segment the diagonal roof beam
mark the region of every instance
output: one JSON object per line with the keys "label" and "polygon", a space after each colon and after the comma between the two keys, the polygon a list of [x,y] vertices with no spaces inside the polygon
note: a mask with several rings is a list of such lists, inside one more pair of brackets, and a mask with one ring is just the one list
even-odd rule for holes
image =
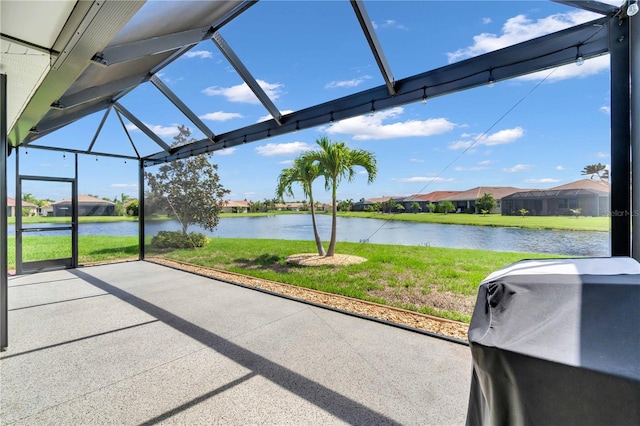
{"label": "diagonal roof beam", "polygon": [[213,36],[212,40],[238,73],[242,79],[249,87],[255,95],[272,116],[278,126],[282,125],[281,116],[280,112],[271,100],[251,74],[218,31]]}
{"label": "diagonal roof beam", "polygon": [[257,2],[256,0],[242,2],[212,26],[208,26],[152,38],[109,47],[93,56],[92,60],[102,65],[107,66],[141,57],[169,51],[185,47],[191,47],[203,41],[210,39],[216,31]]}
{"label": "diagonal roof beam", "polygon": [[140,159],[141,158],[139,153],[136,147],[124,122],[120,113],[116,109],[116,114],[129,141],[138,159]]}
{"label": "diagonal roof beam", "polygon": [[598,19],[554,33],[400,80],[396,82],[397,94],[390,97],[387,87],[383,85],[286,115],[286,122],[278,128],[273,120],[258,123],[222,134],[218,134],[213,142],[207,139],[200,140],[175,149],[169,154],[161,152],[144,157],[145,166],[187,157],[264,139],[270,134],[274,136],[288,133],[329,123],[331,119],[340,120],[370,113],[373,107],[380,110],[420,101],[426,93],[430,97],[440,96],[488,84],[491,75],[496,82],[559,66],[574,63],[578,46],[583,57],[587,59],[605,54],[609,51],[608,28],[609,16]]}
{"label": "diagonal roof beam", "polygon": [[609,15],[614,14],[618,12],[618,7],[613,5],[592,0],[552,0],[550,1],[573,7],[605,15]]}
{"label": "diagonal roof beam", "polygon": [[32,127],[29,134],[22,140],[24,145],[53,132],[84,117],[102,110],[109,107],[112,103],[109,99],[98,102],[86,108],[80,108],[66,114],[58,118],[39,123],[37,127]]}
{"label": "diagonal roof beam", "polygon": [[65,109],[70,108],[120,92],[129,88],[131,88],[143,83],[149,79],[149,76],[133,75],[101,85],[92,87],[75,93],[70,95],[62,96],[55,104],[57,109]]}
{"label": "diagonal roof beam", "polygon": [[87,152],[91,152],[92,150],[107,119],[111,110],[111,107],[108,107],[105,112],[101,121],[88,148]]}
{"label": "diagonal roof beam", "polygon": [[91,2],[78,2],[61,33],[69,34],[68,40],[61,41],[61,54],[56,57],[52,66],[23,109],[8,136],[11,144],[17,146],[28,137],[31,129],[49,112],[51,104],[62,95],[79,77],[90,63],[88,53],[97,51],[103,48],[110,39],[117,34],[142,6],[142,2],[117,1],[113,2],[95,1]]}
{"label": "diagonal roof beam", "polygon": [[138,128],[167,152],[170,152],[170,147],[158,136],[137,118],[124,107],[120,104],[116,102],[114,105],[115,110],[122,114]]}
{"label": "diagonal roof beam", "polygon": [[362,0],[350,0],[351,4],[357,17],[365,36],[374,56],[385,81],[390,96],[394,96],[396,94],[395,87],[395,79],[392,73],[376,34],[371,21],[368,15]]}
{"label": "diagonal roof beam", "polygon": [[215,135],[186,104],[165,85],[157,76],[153,76],[150,80],[153,85],[157,88],[202,132],[206,136],[213,141]]}

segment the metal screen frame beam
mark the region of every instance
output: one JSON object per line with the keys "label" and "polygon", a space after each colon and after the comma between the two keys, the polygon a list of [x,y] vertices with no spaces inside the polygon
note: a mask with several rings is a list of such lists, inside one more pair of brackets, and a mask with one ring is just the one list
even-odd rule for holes
{"label": "metal screen frame beam", "polygon": [[377,37],[375,30],[369,17],[363,2],[360,0],[351,0],[350,2],[352,6],[365,36],[383,77],[390,96],[394,96],[396,94],[395,85],[395,79],[392,72],[381,45]]}
{"label": "metal screen frame beam", "polygon": [[128,111],[125,107],[120,104],[116,102],[114,105],[115,110],[122,114],[130,121],[140,130],[144,133],[150,138],[157,144],[167,152],[169,152],[170,148],[165,142],[143,123],[134,115]]}
{"label": "metal screen frame beam", "polygon": [[632,164],[632,213],[631,217],[632,225],[632,255],[636,260],[640,262],[640,16],[638,14],[630,20],[630,55],[631,77],[631,131],[632,157],[635,161]]}
{"label": "metal screen frame beam", "polygon": [[138,240],[139,248],[139,260],[144,260],[145,256],[145,207],[144,198],[145,178],[145,174],[144,161],[139,159],[138,183],[139,187],[138,194],[138,228],[139,236]]}
{"label": "metal screen frame beam", "polygon": [[87,150],[87,152],[91,152],[95,143],[97,140],[106,121],[110,113],[112,107],[108,107],[105,112],[91,142]]}
{"label": "metal screen frame beam", "polygon": [[7,136],[7,74],[0,74],[0,176],[1,180],[0,187],[0,351],[5,351],[8,346],[8,240],[8,226],[7,211],[8,207],[7,198],[7,170],[9,147]]}
{"label": "metal screen frame beam", "polygon": [[607,16],[580,25],[456,63],[400,80],[396,82],[397,95],[390,97],[387,87],[383,85],[285,115],[281,126],[274,120],[268,120],[216,136],[214,141],[204,139],[174,149],[171,153],[161,152],[144,157],[148,165],[161,163],[217,150],[266,139],[268,135],[276,136],[329,123],[331,119],[340,120],[422,100],[425,93],[430,97],[436,97],[488,84],[490,75],[497,81],[503,80],[575,62],[578,45],[582,56],[586,59],[606,54],[609,48]]}
{"label": "metal screen frame beam", "polygon": [[611,212],[611,256],[631,256],[631,164],[631,140],[630,125],[631,121],[630,104],[630,88],[629,19],[615,19],[610,21],[609,28],[611,75],[611,168],[610,178],[611,188],[610,208]]}
{"label": "metal screen frame beam", "polygon": [[73,94],[61,97],[55,104],[57,109],[66,109],[81,105],[88,102],[118,93],[129,88],[133,88],[149,80],[149,75],[142,76],[140,75],[133,75],[98,86],[89,88]]}
{"label": "metal screen frame beam", "polygon": [[156,76],[152,76],[150,80],[153,85],[168,99],[206,136],[213,141],[215,134],[209,128],[184,102],[161,81],[161,79]]}
{"label": "metal screen frame beam", "polygon": [[142,57],[177,49],[190,48],[201,42],[212,38],[215,32],[227,23],[253,5],[258,1],[254,0],[252,1],[244,1],[213,25],[207,26],[143,40],[105,48],[104,50],[93,56],[92,61],[107,66]]}
{"label": "metal screen frame beam", "polygon": [[[77,5],[62,31],[72,35],[65,48],[60,49],[61,53],[19,116],[8,135],[9,141],[13,146],[20,145],[29,134],[31,129],[47,114],[52,104],[63,95],[80,76],[90,63],[90,55],[104,48],[105,44],[129,21],[142,6],[144,2],[120,1],[92,1]],[[82,12],[83,16],[74,16]],[[88,11],[85,10],[88,5]]]}
{"label": "metal screen frame beam", "polygon": [[266,93],[258,83],[219,32],[215,32],[212,39],[211,39],[228,61],[232,65],[236,71],[273,118],[273,119],[278,126],[282,125],[281,116],[280,112]]}
{"label": "metal screen frame beam", "polygon": [[617,13],[618,9],[617,7],[612,5],[592,0],[550,0],[554,2],[577,8],[588,11],[605,15],[611,15]]}

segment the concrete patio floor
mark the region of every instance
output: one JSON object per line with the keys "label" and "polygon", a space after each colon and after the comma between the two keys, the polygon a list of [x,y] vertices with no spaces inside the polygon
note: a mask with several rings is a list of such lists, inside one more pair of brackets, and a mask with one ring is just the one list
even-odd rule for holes
{"label": "concrete patio floor", "polygon": [[0,424],[13,424],[275,424],[445,425],[464,424],[471,378],[470,348],[443,340],[145,262],[132,262],[14,277],[9,278],[9,349],[0,354]]}

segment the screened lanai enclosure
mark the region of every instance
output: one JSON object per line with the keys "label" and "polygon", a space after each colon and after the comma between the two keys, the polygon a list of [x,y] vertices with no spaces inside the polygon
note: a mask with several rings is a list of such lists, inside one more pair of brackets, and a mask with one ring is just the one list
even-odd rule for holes
{"label": "screened lanai enclosure", "polygon": [[[555,160],[555,172],[564,171],[570,158],[586,163],[606,162],[610,190],[599,200],[598,215],[610,217],[604,252],[598,257],[640,259],[640,163],[632,159],[640,150],[640,84],[633,84],[640,74],[640,17],[637,0],[524,2],[444,1],[393,1],[333,1],[329,2],[227,1],[22,1],[0,1],[0,143],[3,154],[0,159],[0,347],[9,347],[8,276],[11,268],[17,275],[79,267],[79,245],[92,244],[84,235],[100,235],[101,230],[82,231],[79,217],[132,213],[140,219],[115,235],[137,235],[137,244],[126,248],[131,256],[142,261],[149,254],[151,238],[164,230],[197,229],[200,203],[168,202],[154,195],[149,180],[174,162],[204,155],[219,168],[222,200],[239,200],[230,211],[244,211],[254,194],[273,194],[278,171],[290,164],[294,156],[314,148],[313,140],[324,134],[373,151],[389,145],[406,157],[403,163],[378,159],[381,196],[466,188],[481,185],[506,186],[493,176],[483,183],[468,177],[468,187],[458,188],[451,174],[487,170],[509,174],[536,170],[527,157],[541,151]],[[536,117],[548,128],[535,134],[536,142],[506,155],[512,164],[492,160],[491,150],[510,143],[526,134],[517,119]],[[541,174],[524,176],[510,193],[546,190],[560,180]],[[56,217],[53,226],[22,219],[28,195],[42,194],[52,202],[38,206],[32,215]],[[487,411],[502,409],[485,402],[478,386],[472,418],[487,420]],[[580,99],[603,98],[598,120],[590,116]],[[597,153],[579,152],[579,138],[601,139]],[[464,108],[471,112],[463,119],[447,117],[438,108]],[[500,11],[504,22],[489,32],[489,9]],[[187,185],[166,190],[175,201],[196,187]],[[597,271],[605,277],[615,275],[619,262],[609,262]],[[64,238],[64,248],[44,249],[51,235]],[[542,2],[549,7],[549,17],[528,18]],[[15,198],[15,223],[8,227],[8,197]],[[454,130],[460,134],[438,144],[429,139]],[[637,377],[632,374],[620,380],[632,390],[637,388]],[[591,84],[585,77],[608,74],[608,81]],[[106,292],[110,288],[105,277],[90,281]],[[553,128],[575,133],[577,142],[555,133]],[[452,154],[442,165],[435,155],[443,151]],[[366,409],[370,420],[390,421]],[[614,286],[632,288],[634,283],[623,279]],[[463,162],[482,148],[484,157]],[[560,85],[572,96],[554,96]],[[634,264],[624,263],[621,274],[634,270]],[[155,222],[157,216],[171,216],[175,221]],[[461,45],[456,37],[462,33],[470,36]],[[407,191],[399,183],[418,184]],[[421,171],[411,172],[408,165],[424,167]],[[358,198],[359,194],[345,192],[344,198]],[[126,269],[135,276],[135,262]],[[354,241],[369,241],[366,233]],[[113,194],[104,198],[101,187]],[[215,187],[197,188],[212,193]],[[507,101],[499,94],[512,93]],[[569,74],[579,76],[565,83]],[[576,66],[583,74],[571,74]]]}

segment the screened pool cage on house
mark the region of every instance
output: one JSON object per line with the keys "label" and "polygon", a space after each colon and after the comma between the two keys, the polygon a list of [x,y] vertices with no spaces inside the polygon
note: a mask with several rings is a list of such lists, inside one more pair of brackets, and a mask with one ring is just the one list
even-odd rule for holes
{"label": "screened pool cage on house", "polygon": [[[640,74],[640,18],[627,16],[627,1],[610,2],[561,0],[556,2],[568,10],[576,8],[595,13],[593,20],[484,54],[439,67],[415,70],[400,78],[394,75],[394,56],[416,54],[406,46],[397,52],[383,49],[374,24],[367,13],[368,1],[332,2],[341,12],[353,16],[353,27],[345,29],[347,36],[359,41],[377,68],[369,88],[338,98],[331,98],[290,111],[283,111],[276,98],[255,76],[251,50],[234,51],[234,40],[222,37],[228,27],[250,38],[271,36],[246,27],[245,15],[268,14],[271,2],[241,1],[80,1],[64,0],[53,2],[2,1],[0,84],[2,152],[1,169],[3,180],[0,190],[1,237],[2,347],[7,347],[7,169],[15,170],[16,211],[21,211],[21,198],[36,182],[61,188],[66,194],[55,208],[56,215],[70,218],[52,230],[65,234],[69,243],[63,259],[23,259],[22,235],[33,231],[16,219],[16,265],[19,273],[55,267],[78,267],[78,214],[107,214],[110,204],[84,198],[82,176],[92,170],[91,162],[111,161],[113,176],[126,169],[137,185],[139,202],[138,259],[145,258],[145,241],[149,200],[145,200],[145,173],[171,161],[227,149],[403,105],[452,94],[575,62],[577,57],[587,59],[609,54],[611,82],[611,199],[611,255],[640,257],[640,226],[631,227],[636,217],[630,213],[640,211],[639,162],[632,163],[632,150],[640,152],[640,126],[634,124],[634,118],[640,115],[640,85],[631,85],[632,78]],[[249,88],[269,119],[236,127],[213,127],[205,123],[182,98],[160,78],[162,72],[180,57],[205,44],[221,54],[237,77]],[[195,140],[176,147],[148,124],[148,111],[125,106],[129,97],[135,96],[166,104],[193,132]],[[64,174],[50,177],[44,168],[27,168],[28,157],[40,152],[57,153],[67,159],[69,166]],[[300,34],[294,45],[273,38],[274,54],[295,57],[297,51],[306,49],[305,39],[319,34]],[[77,134],[69,130],[79,123],[92,123],[92,134]],[[103,134],[109,126],[118,129],[121,138],[104,140]],[[426,47],[439,41],[435,38],[413,41]],[[419,2],[427,18],[433,2]],[[304,13],[305,3],[291,2],[291,7]],[[274,59],[274,74],[285,72]],[[303,88],[296,95],[303,99],[311,87]],[[192,72],[208,73],[206,65]],[[64,134],[52,143],[49,135]],[[567,111],[566,121],[575,118]],[[474,5],[482,11],[482,1]]]}

